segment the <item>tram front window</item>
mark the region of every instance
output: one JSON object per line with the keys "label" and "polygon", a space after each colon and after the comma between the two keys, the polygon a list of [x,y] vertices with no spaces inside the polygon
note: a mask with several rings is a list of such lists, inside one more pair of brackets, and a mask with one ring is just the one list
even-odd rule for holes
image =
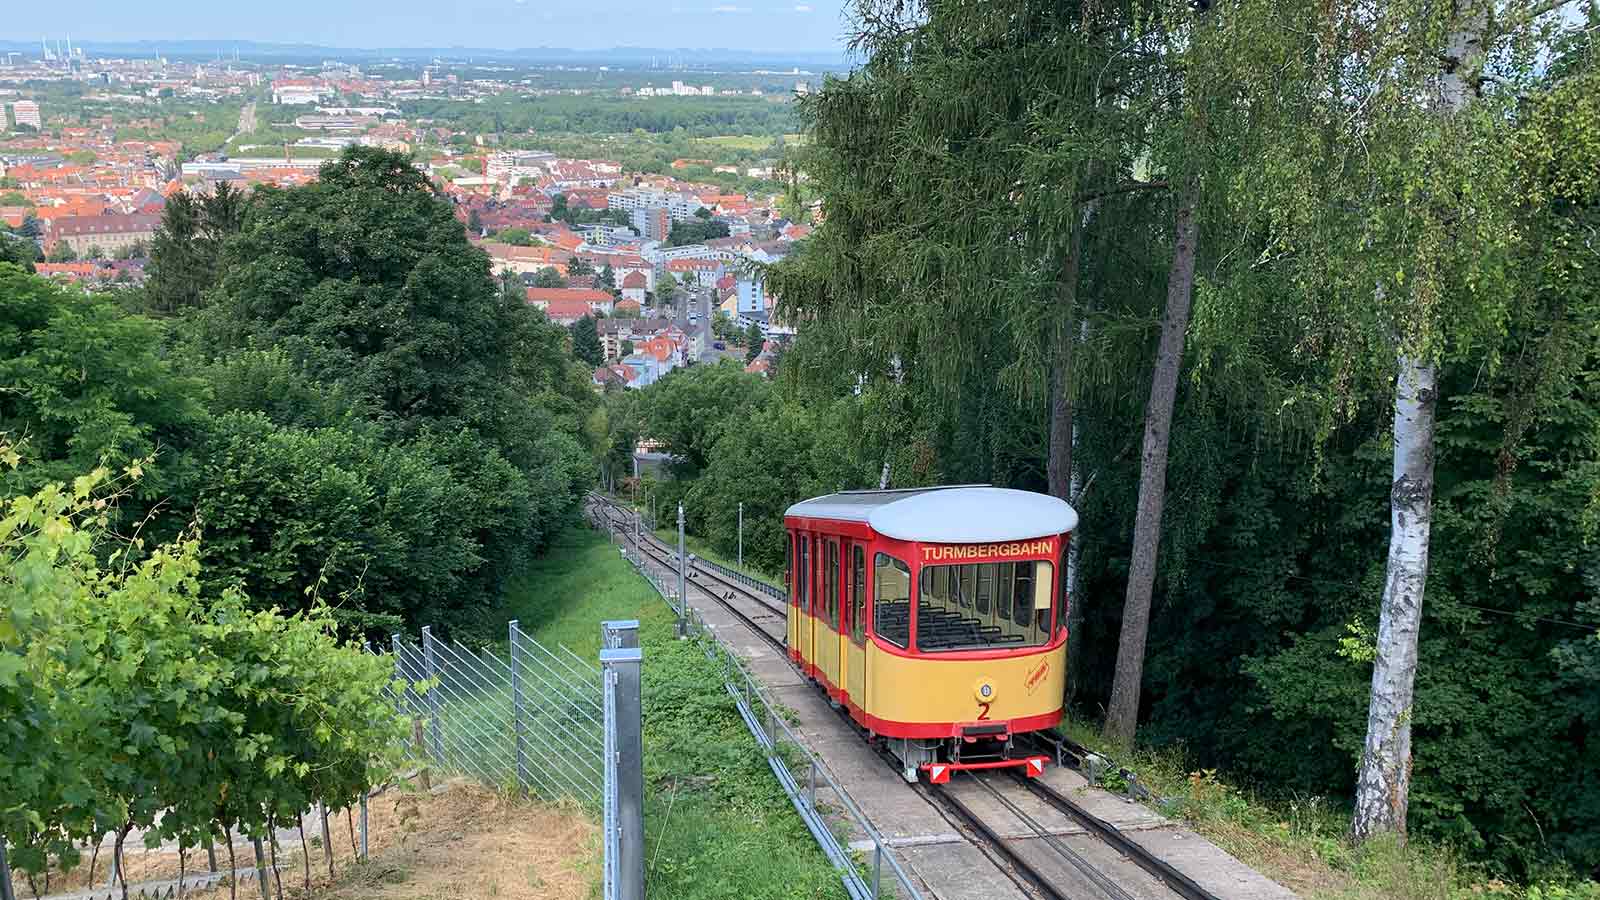
{"label": "tram front window", "polygon": [[1044,645],[1051,639],[1053,566],[1048,560],[954,565],[924,566],[920,572],[916,648],[923,652],[1024,648]]}
{"label": "tram front window", "polygon": [[910,606],[909,600],[911,581],[909,566],[903,561],[880,552],[875,555],[873,585],[874,632],[880,638],[902,648],[909,646],[910,628],[909,614]]}

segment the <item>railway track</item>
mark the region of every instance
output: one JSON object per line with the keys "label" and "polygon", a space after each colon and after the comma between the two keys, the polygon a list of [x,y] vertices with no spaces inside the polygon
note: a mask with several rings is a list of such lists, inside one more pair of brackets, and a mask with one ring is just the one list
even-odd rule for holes
{"label": "railway track", "polygon": [[[942,786],[919,784],[912,787],[1015,883],[1025,895],[1055,900],[1221,900],[1216,895],[1063,792],[1040,780],[994,772],[973,772]],[[786,616],[785,607],[692,561],[689,568],[698,587],[788,659],[783,634],[763,626],[733,598],[758,608],[756,615]],[[670,570],[676,567],[676,551],[652,534],[642,533],[639,550]],[[595,498],[607,523],[627,533],[634,529],[633,517],[605,498]],[[1051,755],[1086,759],[1091,751],[1063,739],[1061,748],[1049,743]],[[840,710],[840,714],[855,731],[861,729]],[[898,761],[889,761],[890,768],[898,770]]]}
{"label": "railway track", "polygon": [[[687,577],[754,633],[776,649],[782,658],[788,659],[783,623],[786,612],[785,608],[730,580],[691,561]],[[668,547],[651,533],[639,532],[643,539],[638,541],[628,538],[643,553],[670,570],[676,568],[676,551]],[[622,513],[615,505],[601,498],[598,502],[608,523],[629,535],[633,534],[634,524],[631,514]],[[759,615],[776,616],[780,622],[776,630],[756,620]],[[759,608],[754,614],[734,603],[733,596],[738,596]],[[709,586],[705,582],[712,582],[724,589],[725,593]]]}

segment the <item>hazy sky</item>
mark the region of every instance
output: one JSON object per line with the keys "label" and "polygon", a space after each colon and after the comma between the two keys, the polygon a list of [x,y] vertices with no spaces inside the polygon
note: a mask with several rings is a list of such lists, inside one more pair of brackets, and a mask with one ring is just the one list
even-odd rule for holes
{"label": "hazy sky", "polygon": [[343,47],[458,46],[506,48],[549,46],[591,49],[631,46],[776,50],[837,50],[842,46],[841,0],[497,0],[278,0],[244,3],[209,0],[86,0],[62,6],[37,0],[6,0],[0,38],[21,41],[70,36],[75,40],[243,39],[273,42],[302,42]]}

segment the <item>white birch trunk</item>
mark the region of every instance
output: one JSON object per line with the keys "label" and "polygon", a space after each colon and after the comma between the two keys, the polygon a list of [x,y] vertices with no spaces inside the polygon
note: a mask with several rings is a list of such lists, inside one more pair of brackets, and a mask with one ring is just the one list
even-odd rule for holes
{"label": "white birch trunk", "polygon": [[[1427,574],[1434,480],[1434,444],[1437,395],[1435,365],[1407,352],[1402,339],[1396,383],[1391,508],[1391,537],[1380,616],[1365,743],[1356,789],[1351,835],[1359,841],[1387,831],[1405,838],[1411,768],[1411,730],[1420,625]],[[1463,112],[1475,97],[1472,81],[1483,61],[1483,37],[1490,21],[1486,0],[1455,0],[1455,22],[1446,40],[1435,112],[1443,121]]]}
{"label": "white birch trunk", "polygon": [[1359,841],[1381,832],[1405,833],[1411,766],[1411,724],[1420,627],[1428,564],[1434,476],[1434,443],[1436,392],[1434,366],[1418,358],[1401,355],[1395,393],[1393,474],[1391,493],[1391,539],[1380,616],[1365,745],[1357,783],[1352,833]]}

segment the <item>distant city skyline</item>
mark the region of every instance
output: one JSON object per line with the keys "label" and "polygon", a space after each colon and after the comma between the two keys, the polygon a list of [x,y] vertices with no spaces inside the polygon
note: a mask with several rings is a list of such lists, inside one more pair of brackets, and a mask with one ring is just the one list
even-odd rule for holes
{"label": "distant city skyline", "polygon": [[0,40],[23,43],[72,38],[74,43],[201,40],[300,43],[356,49],[466,47],[503,50],[542,47],[600,50],[616,47],[713,48],[776,52],[843,52],[845,27],[841,15],[844,0],[614,0],[604,4],[561,3],[550,0],[455,0],[445,3],[416,0],[279,0],[270,4],[221,4],[191,0],[157,0],[152,4],[130,4],[120,0],[85,0],[66,9],[30,0],[11,0]]}

